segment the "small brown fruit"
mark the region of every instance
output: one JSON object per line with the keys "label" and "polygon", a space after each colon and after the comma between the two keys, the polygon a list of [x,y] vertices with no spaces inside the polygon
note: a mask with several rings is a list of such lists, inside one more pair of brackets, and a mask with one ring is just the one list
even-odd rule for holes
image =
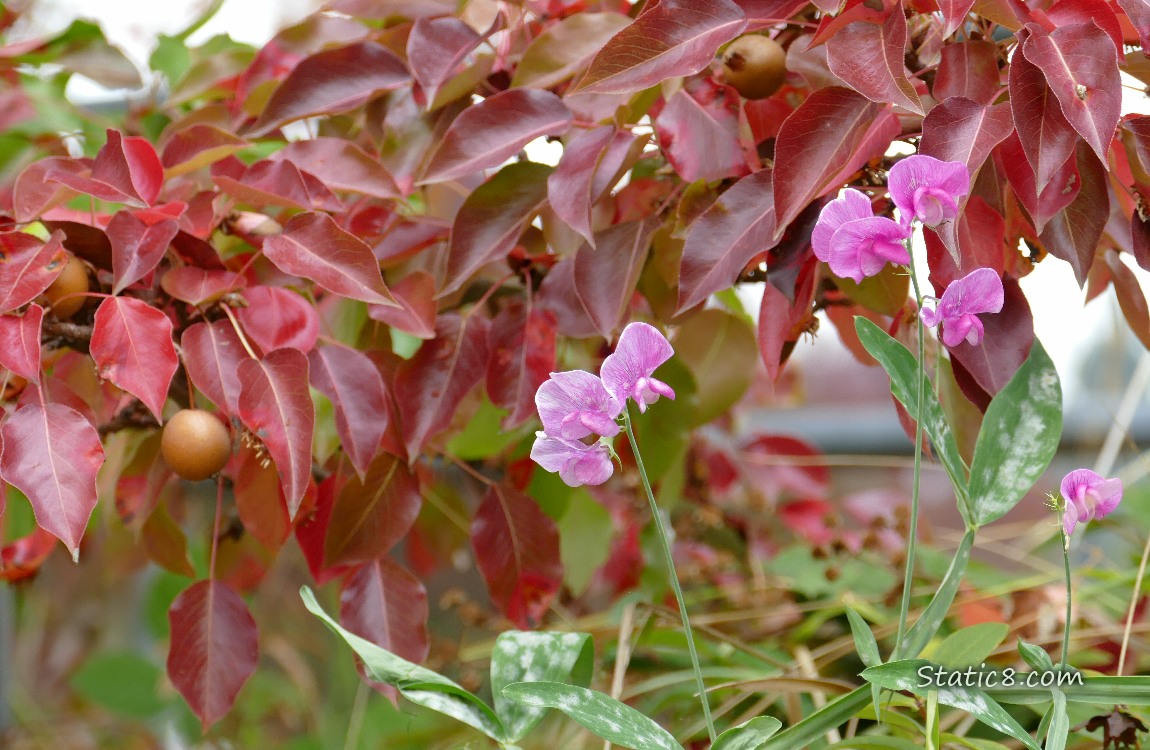
{"label": "small brown fruit", "polygon": [[89,279],[86,266],[82,261],[72,254],[68,254],[68,260],[63,270],[45,291],[44,297],[57,317],[62,320],[70,318],[83,307],[87,299],[82,293],[89,292]]}
{"label": "small brown fruit", "polygon": [[785,51],[778,43],[768,37],[756,34],[749,34],[738,38],[729,45],[723,55],[723,67],[725,80],[747,99],[761,99],[769,97],[779,90],[786,78]]}
{"label": "small brown fruit", "polygon": [[225,467],[231,455],[232,441],[228,430],[219,419],[210,412],[192,409],[178,411],[164,426],[161,439],[161,453],[168,466],[180,477],[192,481],[207,479]]}

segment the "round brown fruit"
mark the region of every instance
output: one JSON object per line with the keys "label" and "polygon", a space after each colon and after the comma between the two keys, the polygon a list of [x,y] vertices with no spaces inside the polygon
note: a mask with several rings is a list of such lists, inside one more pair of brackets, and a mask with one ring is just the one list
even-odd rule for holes
{"label": "round brown fruit", "polygon": [[68,254],[68,259],[63,270],[45,291],[44,296],[57,318],[62,320],[71,318],[83,306],[87,299],[82,293],[89,292],[89,279],[86,266],[82,261],[72,254]]}
{"label": "round brown fruit", "polygon": [[163,429],[161,440],[161,453],[167,465],[180,477],[192,481],[207,479],[225,467],[231,455],[232,441],[228,430],[219,419],[210,412],[193,409],[185,409],[176,413],[167,423]]}
{"label": "round brown fruit", "polygon": [[727,83],[731,85],[746,99],[761,99],[769,97],[779,90],[786,78],[785,51],[778,43],[768,37],[756,34],[749,34],[738,38],[729,45],[723,54],[724,76]]}

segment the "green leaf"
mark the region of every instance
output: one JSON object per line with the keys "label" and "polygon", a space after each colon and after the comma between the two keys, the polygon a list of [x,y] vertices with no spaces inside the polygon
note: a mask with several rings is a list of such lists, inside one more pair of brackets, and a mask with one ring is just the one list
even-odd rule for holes
{"label": "green leaf", "polygon": [[1050,656],[1046,650],[1036,645],[1027,643],[1018,637],[1018,650],[1024,661],[1035,671],[1054,671],[1054,665]]}
{"label": "green leaf", "polygon": [[360,658],[369,677],[373,680],[395,686],[407,700],[451,717],[480,731],[499,742],[505,739],[505,732],[500,720],[493,710],[479,698],[444,676],[403,659],[346,630],[331,618],[318,603],[312,590],[304,585],[299,592],[307,609],[344,640]]}
{"label": "green leaf", "polygon": [[695,425],[706,423],[723,414],[742,397],[754,376],[759,358],[759,352],[755,333],[751,325],[739,316],[717,309],[709,309],[692,316],[681,326],[676,341],[676,353],[691,372],[697,387]]}
{"label": "green leaf", "polygon": [[[1086,677],[1072,670],[1066,673],[1056,685],[1063,693],[1068,701],[1107,706],[1119,704],[1134,706],[1150,706],[1150,676],[1124,677]],[[1018,704],[1043,704],[1051,700],[1051,687],[1038,687],[1004,686],[985,690],[988,695],[1003,703]]]}
{"label": "green leaf", "polygon": [[547,709],[507,701],[502,692],[504,686],[514,683],[555,682],[588,685],[591,677],[593,657],[590,635],[581,633],[559,633],[506,631],[497,638],[491,661],[491,685],[496,711],[506,729],[507,739],[514,742],[526,735],[543,717]]}
{"label": "green leaf", "polygon": [[501,422],[507,411],[494,405],[484,392],[474,414],[461,431],[455,433],[446,447],[449,454],[466,461],[482,460],[500,454],[510,445],[522,437],[525,430],[503,431]]}
{"label": "green leaf", "polygon": [[503,688],[504,697],[517,703],[533,707],[559,709],[597,736],[619,746],[633,750],[684,750],[669,733],[652,720],[633,708],[600,692],[556,682],[532,682],[509,685]]}
{"label": "green leaf", "polygon": [[722,733],[711,746],[711,750],[759,750],[781,727],[781,722],[773,717],[762,716],[754,718]]}
{"label": "green leaf", "polygon": [[[1039,746],[1008,712],[985,692],[976,688],[961,686],[939,685],[927,680],[935,668],[929,661],[918,659],[908,659],[865,669],[861,675],[866,680],[891,690],[906,690],[922,697],[933,691],[937,692],[938,700],[942,704],[965,711],[989,726],[1019,741],[1032,750],[1040,750]],[[919,672],[929,670],[925,675]]]}
{"label": "green leaf", "polygon": [[846,611],[856,649],[865,666],[876,666],[882,663],[878,645],[871,629],[864,619],[856,612],[848,607]]}
{"label": "green leaf", "polygon": [[871,696],[871,690],[869,686],[864,685],[841,697],[776,735],[769,740],[763,750],[804,750],[824,736],[827,732],[840,726],[849,720],[868,703]]}
{"label": "green leaf", "polygon": [[1046,736],[1045,750],[1065,750],[1070,729],[1070,722],[1067,712],[1066,697],[1059,689],[1052,690],[1053,700],[1051,718]]}
{"label": "green leaf", "polygon": [[975,531],[971,528],[964,536],[947,571],[934,596],[920,617],[907,632],[903,643],[899,645],[898,656],[918,656],[941,626],[947,614],[963,578],[974,542]]}
{"label": "green leaf", "polygon": [[931,655],[932,662],[951,668],[957,668],[980,665],[1003,642],[1009,631],[1009,626],[1004,623],[992,623],[982,623],[961,629],[947,636]]}
{"label": "green leaf", "polygon": [[868,736],[864,735],[852,738],[827,746],[827,750],[922,750],[922,745],[905,738],[876,736]]}
{"label": "green leaf", "polygon": [[[615,530],[609,512],[582,487],[570,493],[568,504],[558,521],[564,577],[564,583],[575,597],[581,596],[589,586],[596,571],[606,562],[610,555],[610,546],[602,542],[606,539],[610,539]],[[536,471],[534,476],[546,475],[554,478],[559,475]]]}
{"label": "green leaf", "polygon": [[1052,362],[1040,343],[1036,340],[1027,359],[1003,389],[993,399],[986,412],[978,438],[972,463],[969,491],[975,522],[980,525],[996,520],[1014,507],[1033,486],[1047,468],[1057,449],[1062,429],[1062,398],[1058,375]]}
{"label": "green leaf", "polygon": [[[916,414],[918,394],[917,381],[918,365],[914,356],[906,347],[864,317],[856,316],[855,327],[860,340],[868,352],[883,366],[891,380],[891,391],[912,417]],[[959,452],[954,434],[924,373],[925,384],[923,406],[923,430],[929,438],[951,481],[958,499],[959,510],[969,522],[966,469]]]}
{"label": "green leaf", "polygon": [[160,674],[160,668],[141,655],[130,652],[105,652],[92,655],[71,678],[71,686],[86,699],[122,715],[143,719],[153,717],[164,709],[165,703],[159,696],[157,690]]}

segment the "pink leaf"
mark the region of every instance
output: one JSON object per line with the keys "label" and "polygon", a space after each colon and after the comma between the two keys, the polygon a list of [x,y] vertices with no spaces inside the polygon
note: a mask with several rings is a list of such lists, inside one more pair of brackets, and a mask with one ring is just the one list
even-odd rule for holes
{"label": "pink leaf", "polygon": [[1080,286],[1084,285],[1094,260],[1097,247],[1110,212],[1107,184],[1107,176],[1104,166],[1081,144],[1077,149],[1077,164],[1082,186],[1074,200],[1050,220],[1038,238],[1049,253],[1070,263]]}
{"label": "pink leaf", "polygon": [[399,306],[370,305],[368,309],[369,317],[422,339],[429,339],[435,337],[435,319],[437,312],[435,280],[429,275],[420,271],[415,271],[405,277],[391,287],[391,291]]}
{"label": "pink leaf", "polygon": [[423,503],[417,478],[400,459],[382,452],[375,458],[362,480],[353,476],[339,490],[330,512],[324,541],[323,567],[329,569],[366,563],[383,556],[404,538],[413,525]]}
{"label": "pink leaf", "polygon": [[593,59],[587,72],[574,90],[597,94],[630,93],[651,87],[669,78],[691,75],[700,71],[710,64],[718,48],[742,32],[747,22],[742,10],[730,0],[661,0],[645,8],[636,20],[613,36]]}
{"label": "pink leaf", "polygon": [[411,79],[401,60],[384,46],[375,42],[362,42],[317,53],[300,62],[273,93],[250,132],[254,136],[263,135],[289,122],[310,116],[342,112],[359,106],[378,93],[398,88]]}
{"label": "pink leaf", "polygon": [[231,709],[238,693],[258,665],[258,633],[256,625],[243,599],[223,582],[204,579],[193,584],[176,597],[169,610],[170,638],[167,671],[170,680],[200,720],[205,731]]}
{"label": "pink leaf", "polygon": [[343,448],[362,479],[379,448],[384,434],[387,430],[390,413],[387,393],[380,372],[368,356],[357,350],[336,346],[322,346],[313,350],[309,357],[311,382],[314,387],[330,399],[335,409],[336,426]]}
{"label": "pink leaf", "polygon": [[450,16],[435,18],[419,18],[413,25],[407,41],[407,56],[408,64],[428,103],[433,102],[438,88],[454,74],[468,56],[483,40],[472,28],[458,18]]}
{"label": "pink leaf", "polygon": [[246,204],[257,207],[276,206],[306,210],[342,210],[342,204],[318,178],[300,170],[293,162],[265,160],[255,163],[241,174],[231,175],[213,167],[213,179],[223,192]]}
{"label": "pink leaf", "polygon": [[486,390],[493,404],[509,410],[502,424],[504,430],[510,430],[522,424],[536,414],[534,397],[537,390],[555,368],[556,358],[556,320],[552,312],[516,303],[501,311],[492,322],[488,335],[489,357],[486,370]]}
{"label": "pink leaf", "polygon": [[230,415],[238,414],[240,387],[237,371],[240,362],[250,358],[245,351],[239,338],[230,322],[226,319],[205,323],[196,323],[186,329],[181,336],[181,349],[184,366],[196,388],[224,412]]}
{"label": "pink leaf", "polygon": [[613,126],[601,126],[574,136],[564,149],[562,158],[547,180],[549,204],[559,218],[590,242],[594,242],[591,224],[592,207],[610,187],[628,160],[629,153],[638,142],[630,132],[625,130],[616,131]]}
{"label": "pink leaf", "polygon": [[113,294],[118,294],[124,289],[143,278],[153,270],[161,259],[178,231],[178,224],[170,218],[148,226],[129,211],[121,210],[114,215],[105,230],[112,247],[113,276],[115,283]]}
{"label": "pink leaf", "polygon": [[1117,4],[1125,13],[1138,34],[1143,48],[1150,48],[1150,6],[1140,0],[1116,0]]}
{"label": "pink leaf", "polygon": [[675,93],[655,119],[655,129],[663,151],[679,176],[688,183],[698,180],[713,181],[730,177],[741,177],[749,172],[747,161],[739,135],[739,114],[740,98],[733,88],[715,83],[707,79]]}
{"label": "pink leaf", "polygon": [[543,135],[559,135],[567,131],[573,118],[572,113],[554,93],[534,89],[507,89],[465,109],[451,124],[431,156],[421,182],[426,183],[442,182],[459,178],[500,164],[514,156],[529,142]]}
{"label": "pink leaf", "polygon": [[345,580],[341,588],[340,601],[340,622],[345,628],[408,661],[420,663],[427,658],[429,651],[427,627],[428,612],[427,595],[422,583],[403,567],[388,558],[381,558],[363,565]]}
{"label": "pink leaf", "polygon": [[25,493],[32,505],[38,525],[64,542],[71,552],[74,560],[78,559],[78,547],[92,511],[97,501],[96,476],[105,459],[98,432],[81,414],[70,407],[55,403],[31,403],[19,409],[8,417],[0,428],[3,450],[0,456],[0,478]]}
{"label": "pink leaf", "polygon": [[62,173],[66,172],[73,175],[86,174],[91,168],[83,162],[65,157],[47,157],[29,165],[19,174],[12,189],[12,201],[15,218],[22,222],[34,220],[47,210],[75,196],[76,192],[64,186],[57,178]]}
{"label": "pink leaf", "polygon": [[945,23],[942,33],[943,37],[949,37],[964,24],[967,16],[974,4],[974,0],[938,0],[939,8],[942,12]]}
{"label": "pink leaf", "polygon": [[36,304],[31,304],[22,316],[10,314],[0,315],[0,365],[29,381],[38,384],[40,380],[41,352],[40,344],[42,323],[44,312],[43,308]]}
{"label": "pink leaf", "polygon": [[576,293],[601,334],[608,340],[612,339],[615,330],[621,323],[632,297],[650,247],[651,236],[662,225],[656,216],[646,220],[616,224],[597,234],[595,247],[587,244],[580,248],[575,258],[574,276]]}
{"label": "pink leaf", "polygon": [[899,2],[887,14],[881,25],[865,20],[855,21],[845,26],[827,41],[827,58],[831,71],[857,91],[874,102],[896,104],[918,114],[924,113],[919,97],[906,75],[904,61],[907,32],[906,20]]}
{"label": "pink leaf", "polygon": [[33,235],[22,232],[0,233],[0,313],[18,309],[45,291],[62,271],[67,261],[66,252],[62,245],[63,233],[55,230],[46,243]]}
{"label": "pink leaf", "polygon": [[923,136],[920,145],[920,153],[945,161],[956,161],[965,164],[971,175],[971,182],[995,146],[1008,136],[1013,130],[1013,122],[1008,105],[984,106],[966,98],[956,97],[947,100],[933,108],[923,121]]}
{"label": "pink leaf", "polygon": [[209,123],[199,122],[180,129],[167,138],[162,150],[161,161],[164,168],[164,176],[169,179],[202,168],[233,154],[247,147],[248,142],[229,132]]}
{"label": "pink leaf", "polygon": [[391,177],[379,161],[354,143],[340,138],[321,137],[289,143],[270,157],[274,160],[286,160],[296,165],[299,170],[315,176],[331,189],[352,192],[386,199],[395,197],[400,193]]}
{"label": "pink leaf", "polygon": [[100,376],[138,398],[161,422],[163,407],[171,381],[178,367],[178,359],[172,339],[172,322],[163,312],[138,299],[125,297],[107,297],[96,310],[90,349]]}
{"label": "pink leaf", "polygon": [[491,486],[488,490],[474,517],[471,528],[471,538],[478,565],[493,601],[520,628],[533,628],[539,625],[560,588],[563,576],[560,554],[558,531],[553,521],[541,511],[535,499],[506,487]]}
{"label": "pink leaf", "polygon": [[297,349],[278,349],[265,355],[262,360],[242,359],[237,369],[240,386],[238,415],[245,426],[264,443],[279,472],[290,515],[294,520],[311,477],[311,450],[315,420],[314,409],[309,390],[307,358]]}
{"label": "pink leaf", "polygon": [[942,58],[933,86],[933,96],[940,102],[959,95],[983,105],[991,105],[1002,89],[998,60],[998,49],[993,43],[986,41],[969,41],[945,45],[941,52]]}
{"label": "pink leaf", "polygon": [[297,293],[278,287],[254,286],[244,290],[243,296],[249,305],[236,309],[236,315],[248,337],[264,352],[289,347],[307,353],[315,346],[319,333],[319,316],[314,306]]}
{"label": "pink leaf", "polygon": [[487,359],[487,320],[478,315],[463,316],[445,315],[439,318],[436,325],[436,338],[424,343],[413,357],[400,365],[395,377],[395,393],[409,462],[413,462],[429,439],[449,426],[462,399],[483,376]]}
{"label": "pink leaf", "polygon": [[336,294],[369,303],[396,305],[395,301],[384,284],[378,263],[370,248],[361,240],[340,228],[328,213],[312,212],[294,216],[284,227],[282,234],[268,237],[263,244],[264,255],[281,270],[286,273],[310,279],[325,289]]}
{"label": "pink leaf", "polygon": [[230,291],[243,289],[246,285],[246,281],[236,273],[220,270],[206,270],[191,266],[179,266],[169,270],[161,277],[160,284],[164,291],[175,299],[194,305],[217,301],[222,295]]}

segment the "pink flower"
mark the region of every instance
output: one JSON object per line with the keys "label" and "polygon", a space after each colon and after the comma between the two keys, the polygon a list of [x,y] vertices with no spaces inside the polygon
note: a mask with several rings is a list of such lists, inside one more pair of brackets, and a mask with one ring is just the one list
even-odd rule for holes
{"label": "pink flower", "polygon": [[889,171],[888,186],[891,198],[899,209],[902,222],[908,226],[914,218],[926,225],[932,227],[957,216],[957,201],[970,190],[970,175],[967,166],[960,162],[944,162],[929,156],[914,155],[897,162]]}
{"label": "pink flower", "polygon": [[588,445],[578,441],[550,436],[541,431],[536,433],[536,438],[529,457],[549,472],[558,472],[563,482],[568,486],[575,487],[587,484],[596,485],[606,482],[612,474],[614,469],[608,448],[600,442]]}
{"label": "pink flower", "polygon": [[549,379],[540,386],[536,394],[535,402],[546,433],[551,436],[572,440],[576,440],[594,434],[610,437],[619,434],[620,428],[614,419],[622,412],[622,401],[611,395],[600,378],[585,371],[576,370],[551,374]]}
{"label": "pink flower", "polygon": [[1067,474],[1061,482],[1061,494],[1067,503],[1063,515],[1063,529],[1068,536],[1073,533],[1077,523],[1086,523],[1092,520],[1106,516],[1117,507],[1123,497],[1123,486],[1120,479],[1106,479],[1089,469],[1078,469]]}
{"label": "pink flower", "polygon": [[977,314],[1001,312],[1004,302],[1004,292],[1001,278],[994,270],[987,268],[978,268],[966,276],[951,283],[933,309],[925,307],[920,311],[921,320],[928,326],[932,327],[942,324],[941,338],[948,347],[955,347],[964,340],[977,347],[982,341],[985,329]]}
{"label": "pink flower", "polygon": [[667,384],[653,377],[653,372],[673,355],[673,349],[663,334],[649,324],[637,322],[630,324],[624,329],[614,352],[604,360],[600,372],[607,390],[623,405],[628,397],[637,403],[641,413],[662,395],[675,400],[675,393]]}
{"label": "pink flower", "polygon": [[848,188],[836,199],[824,206],[812,234],[812,246],[816,256],[828,264],[832,272],[843,278],[851,278],[858,284],[866,277],[879,273],[888,262],[905,265],[910,263],[910,256],[902,242],[911,234],[909,229],[888,218],[874,216],[870,199],[858,190]]}

